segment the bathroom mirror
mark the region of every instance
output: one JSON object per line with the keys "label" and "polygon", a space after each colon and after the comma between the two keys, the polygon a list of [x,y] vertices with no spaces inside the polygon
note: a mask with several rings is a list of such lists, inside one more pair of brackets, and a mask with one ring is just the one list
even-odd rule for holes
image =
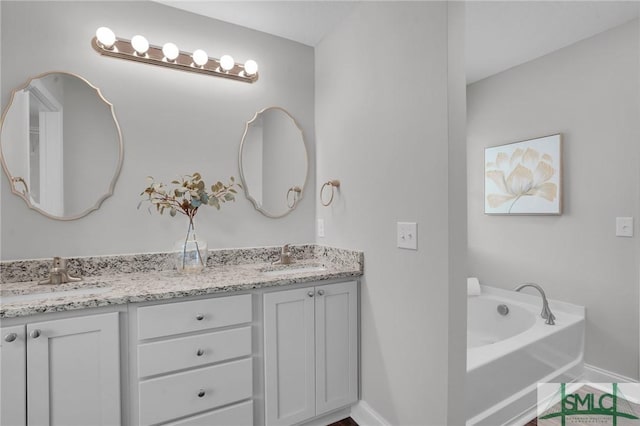
{"label": "bathroom mirror", "polygon": [[306,145],[302,129],[293,117],[281,107],[270,107],[257,112],[252,119],[247,122],[240,147],[239,158],[240,175],[246,196],[253,204],[256,209],[266,216],[273,218],[283,217],[296,208],[304,193],[308,171],[308,158]]}
{"label": "bathroom mirror", "polygon": [[100,90],[81,77],[65,72],[48,72],[28,80],[24,85],[13,91],[10,101],[3,113],[0,128],[0,159],[13,193],[24,199],[29,207],[53,219],[70,220],[79,218],[98,208],[103,201],[111,195],[122,164],[123,152],[121,132],[112,106],[102,95]]}

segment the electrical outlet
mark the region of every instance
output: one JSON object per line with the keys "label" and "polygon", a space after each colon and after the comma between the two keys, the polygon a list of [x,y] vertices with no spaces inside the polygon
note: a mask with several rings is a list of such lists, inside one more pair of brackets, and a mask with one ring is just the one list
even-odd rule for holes
{"label": "electrical outlet", "polygon": [[417,250],[417,242],[418,238],[417,229],[417,223],[413,222],[397,222],[397,247],[407,249],[413,250]]}
{"label": "electrical outlet", "polygon": [[634,229],[633,221],[633,217],[616,217],[616,236],[621,237],[633,237],[633,227]]}
{"label": "electrical outlet", "polygon": [[317,233],[318,237],[325,237],[325,232],[324,219],[318,219],[317,222]]}

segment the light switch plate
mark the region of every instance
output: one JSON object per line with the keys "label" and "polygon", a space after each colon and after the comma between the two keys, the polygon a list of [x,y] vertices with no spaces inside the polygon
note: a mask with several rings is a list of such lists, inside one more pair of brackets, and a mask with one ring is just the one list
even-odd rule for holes
{"label": "light switch plate", "polygon": [[633,237],[633,230],[634,226],[633,221],[633,217],[616,217],[616,236],[621,237]]}
{"label": "light switch plate", "polygon": [[417,250],[417,242],[418,238],[417,229],[417,223],[413,222],[397,222],[397,247],[406,249]]}
{"label": "light switch plate", "polygon": [[318,237],[325,237],[325,230],[324,223],[324,219],[318,219],[317,222],[317,233]]}

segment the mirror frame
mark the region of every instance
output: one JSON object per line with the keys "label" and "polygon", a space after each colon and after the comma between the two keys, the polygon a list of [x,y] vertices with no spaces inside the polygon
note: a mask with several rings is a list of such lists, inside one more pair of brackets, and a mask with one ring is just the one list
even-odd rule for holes
{"label": "mirror frame", "polygon": [[[309,174],[309,151],[308,146],[303,129],[295,118],[284,108],[276,106],[270,106],[257,111],[250,120],[246,122],[239,149],[239,173],[246,198],[253,204],[254,208],[265,216],[274,219],[281,218],[291,213],[297,206],[304,197],[305,190],[307,185]],[[300,133],[305,150],[305,159],[306,171],[304,180],[299,197],[292,207],[288,207],[288,210],[281,214],[277,214],[271,213],[263,209],[259,203],[250,194],[246,182],[243,170],[243,163],[242,156],[247,134],[249,130],[249,126],[258,119],[261,114],[270,110],[277,110],[281,111],[292,120],[293,124],[297,127]]]}
{"label": "mirror frame", "polygon": [[[113,195],[116,182],[120,174],[122,168],[124,153],[123,139],[121,129],[115,113],[114,106],[103,95],[100,89],[81,76],[70,72],[60,71],[48,71],[32,77],[27,80],[23,85],[13,90],[9,101],[0,118],[0,163],[9,182],[12,193],[23,199],[29,208],[36,211],[46,217],[57,220],[66,221],[79,219],[100,208],[101,204],[108,198]],[[117,133],[119,154],[118,161],[113,177],[110,182],[107,192],[98,199],[94,205],[78,214],[71,216],[59,216],[53,215],[33,205],[27,195],[16,188],[16,183],[15,178],[11,175],[3,154],[1,136],[6,117],[13,103],[16,93],[27,88],[34,80],[45,77],[52,74],[61,74],[77,78],[86,84],[95,91],[99,99],[109,107],[113,121],[115,125]]]}

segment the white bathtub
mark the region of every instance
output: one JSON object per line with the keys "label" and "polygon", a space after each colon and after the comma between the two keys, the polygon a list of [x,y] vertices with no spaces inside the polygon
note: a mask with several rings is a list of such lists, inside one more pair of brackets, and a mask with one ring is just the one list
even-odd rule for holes
{"label": "white bathtub", "polygon": [[[468,297],[468,336],[466,388],[466,411],[467,425],[506,425],[523,424],[535,416],[537,382],[571,382],[581,376],[583,371],[584,331],[585,307],[549,300],[550,307],[556,318],[556,325],[547,325],[540,315],[542,304],[540,296],[482,286],[482,295]],[[500,304],[508,305],[509,313],[503,317],[496,309]],[[533,293],[534,289],[524,289]]]}

